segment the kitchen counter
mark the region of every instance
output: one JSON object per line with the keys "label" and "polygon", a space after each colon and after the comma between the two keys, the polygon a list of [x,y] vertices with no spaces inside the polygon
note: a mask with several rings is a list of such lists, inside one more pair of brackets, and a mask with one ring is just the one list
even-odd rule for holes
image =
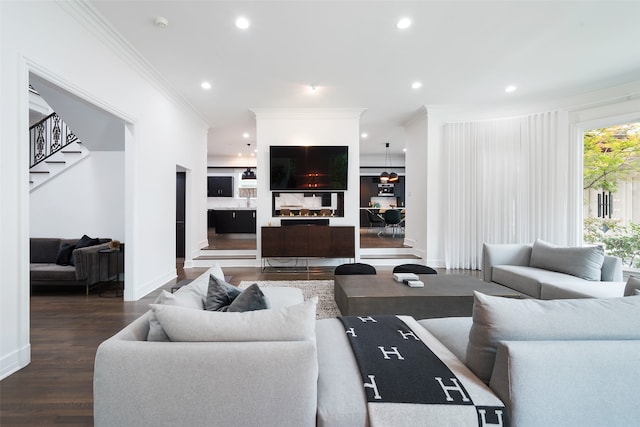
{"label": "kitchen counter", "polygon": [[254,207],[249,207],[243,206],[245,207],[220,207],[208,208],[208,210],[222,210],[231,211],[236,210],[234,211],[243,210],[254,211],[257,209]]}

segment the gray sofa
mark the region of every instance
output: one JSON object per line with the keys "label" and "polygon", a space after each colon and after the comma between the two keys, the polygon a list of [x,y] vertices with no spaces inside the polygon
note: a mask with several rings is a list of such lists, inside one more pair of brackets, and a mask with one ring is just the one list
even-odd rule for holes
{"label": "gray sofa", "polygon": [[[84,286],[88,295],[90,287],[100,281],[99,275],[100,271],[98,251],[109,248],[110,239],[94,239],[94,245],[75,249],[73,245],[77,244],[80,239],[42,238],[30,238],[30,287],[39,286],[63,285],[76,286]],[[69,251],[64,257],[63,252],[67,247]],[[66,258],[62,262],[61,258]],[[123,265],[122,261],[119,265]]]}
{"label": "gray sofa", "polygon": [[[362,381],[343,327],[338,318],[313,321],[316,329],[302,339],[276,341],[223,339],[212,342],[148,342],[150,317],[161,313],[154,304],[154,311],[149,312],[100,345],[96,354],[94,377],[94,422],[97,427],[130,425],[143,426],[294,426],[353,427],[370,425]],[[480,384],[483,380],[504,403],[511,426],[561,425],[566,426],[629,426],[640,420],[640,406],[635,403],[640,390],[640,340],[640,296],[622,298],[545,301],[491,297],[477,294],[473,318],[420,319],[418,327],[444,345],[453,358],[465,363]],[[276,311],[301,306],[302,295],[291,288],[263,288]],[[446,420],[414,419],[409,425],[457,425]],[[248,318],[230,318],[230,324],[251,323],[255,314],[220,313]],[[175,293],[205,291],[197,280]],[[205,327],[205,322],[185,323],[191,333]],[[201,311],[173,306],[174,312],[196,314]],[[289,316],[286,328],[297,321]],[[230,325],[219,325],[227,334]],[[549,326],[563,324],[562,330]]]}
{"label": "gray sofa", "polygon": [[621,258],[606,255],[598,247],[555,247],[539,240],[532,244],[483,244],[483,279],[488,282],[494,282],[521,292],[528,296],[539,299],[584,298],[591,297],[604,298],[623,297],[624,287]]}

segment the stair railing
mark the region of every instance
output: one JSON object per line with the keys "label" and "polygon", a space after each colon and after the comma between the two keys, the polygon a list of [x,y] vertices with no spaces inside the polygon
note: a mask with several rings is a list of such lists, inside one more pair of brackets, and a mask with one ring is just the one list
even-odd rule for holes
{"label": "stair railing", "polygon": [[77,137],[60,117],[55,112],[30,127],[30,168],[38,164],[70,144],[79,140]]}

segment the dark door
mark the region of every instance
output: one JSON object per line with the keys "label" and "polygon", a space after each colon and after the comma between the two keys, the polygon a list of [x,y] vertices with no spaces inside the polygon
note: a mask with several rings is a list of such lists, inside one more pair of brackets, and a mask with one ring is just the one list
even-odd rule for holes
{"label": "dark door", "polygon": [[185,213],[186,209],[186,172],[177,172],[176,179],[176,258],[184,258],[185,254],[185,223],[186,217]]}

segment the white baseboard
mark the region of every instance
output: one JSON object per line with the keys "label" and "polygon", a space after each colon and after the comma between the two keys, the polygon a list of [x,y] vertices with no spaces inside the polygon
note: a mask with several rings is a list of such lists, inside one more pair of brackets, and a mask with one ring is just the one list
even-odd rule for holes
{"label": "white baseboard", "polygon": [[127,290],[125,284],[125,301],[136,301],[154,291],[162,286],[171,280],[177,278],[177,273],[175,269],[172,271],[170,271],[161,276],[154,279],[133,290],[132,291],[133,295],[128,295]]}
{"label": "white baseboard", "polygon": [[30,343],[21,348],[8,354],[0,359],[0,380],[1,380],[11,375],[21,369],[27,366],[31,362],[30,355]]}

